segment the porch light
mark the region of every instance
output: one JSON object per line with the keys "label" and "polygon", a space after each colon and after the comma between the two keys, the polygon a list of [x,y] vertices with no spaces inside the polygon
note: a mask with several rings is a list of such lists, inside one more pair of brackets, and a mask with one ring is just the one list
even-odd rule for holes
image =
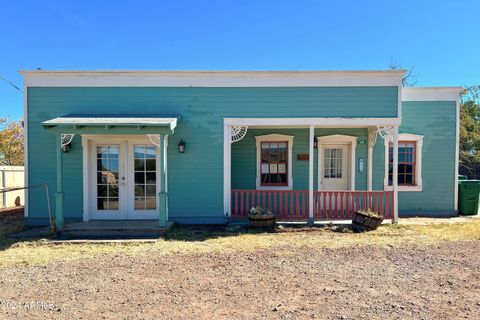
{"label": "porch light", "polygon": [[178,145],[178,149],[179,153],[184,153],[185,151],[185,145],[186,145],[184,141],[182,140],[181,140]]}
{"label": "porch light", "polygon": [[61,146],[62,152],[66,153],[69,152],[69,151],[71,147],[71,141],[69,142],[68,143]]}
{"label": "porch light", "polygon": [[314,137],[314,148],[318,148],[318,142],[316,137]]}

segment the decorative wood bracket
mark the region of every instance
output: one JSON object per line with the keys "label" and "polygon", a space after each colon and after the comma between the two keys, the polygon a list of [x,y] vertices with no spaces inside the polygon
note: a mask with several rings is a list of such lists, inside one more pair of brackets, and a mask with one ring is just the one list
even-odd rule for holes
{"label": "decorative wood bracket", "polygon": [[160,140],[161,138],[159,134],[147,134],[148,137],[152,144],[153,144],[158,147],[160,147]]}
{"label": "decorative wood bracket", "polygon": [[73,139],[75,135],[76,134],[61,134],[61,146],[60,146],[62,149],[69,144],[70,144]]}
{"label": "decorative wood bracket", "polygon": [[377,126],[377,130],[380,135],[385,141],[389,142],[393,142],[393,140],[395,132],[395,127],[393,126],[387,126],[381,127],[383,126]]}
{"label": "decorative wood bracket", "polygon": [[237,142],[243,139],[247,133],[248,126],[231,126],[231,141],[232,143]]}

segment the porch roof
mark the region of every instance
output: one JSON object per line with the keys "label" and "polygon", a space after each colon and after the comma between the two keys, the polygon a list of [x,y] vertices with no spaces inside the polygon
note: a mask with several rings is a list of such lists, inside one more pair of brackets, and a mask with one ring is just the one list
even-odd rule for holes
{"label": "porch roof", "polygon": [[176,114],[69,114],[64,116],[55,118],[42,122],[42,126],[47,129],[60,132],[79,133],[102,133],[105,131],[112,133],[125,133],[125,131],[141,131],[141,133],[153,133],[167,131],[171,133],[175,128],[180,115]]}

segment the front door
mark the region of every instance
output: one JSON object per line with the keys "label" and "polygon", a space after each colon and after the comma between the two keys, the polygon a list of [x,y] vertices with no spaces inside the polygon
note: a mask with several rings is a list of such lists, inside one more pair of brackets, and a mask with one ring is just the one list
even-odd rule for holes
{"label": "front door", "polygon": [[344,144],[342,145],[321,145],[321,161],[320,174],[322,175],[320,180],[321,184],[320,189],[325,190],[349,190],[349,172],[348,168],[349,150],[349,145]]}
{"label": "front door", "polygon": [[89,146],[90,170],[89,180],[90,190],[90,199],[89,204],[90,218],[102,220],[111,219],[119,220],[128,219],[158,219],[157,200],[158,188],[159,184],[158,177],[158,170],[159,150],[145,138],[140,137],[126,140],[115,139],[101,140],[92,140]]}

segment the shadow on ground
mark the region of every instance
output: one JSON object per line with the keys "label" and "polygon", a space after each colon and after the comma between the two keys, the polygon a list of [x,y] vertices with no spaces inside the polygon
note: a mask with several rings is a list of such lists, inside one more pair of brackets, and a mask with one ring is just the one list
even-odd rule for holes
{"label": "shadow on ground", "polygon": [[302,224],[297,225],[288,225],[286,228],[282,225],[277,225],[275,229],[267,228],[250,228],[247,226],[241,226],[237,225],[229,226],[207,225],[198,226],[176,225],[166,232],[164,236],[165,240],[170,241],[190,241],[194,242],[199,241],[204,241],[219,238],[236,236],[246,234],[263,234],[270,233],[293,232],[317,231],[326,227],[324,225],[312,226],[308,227]]}
{"label": "shadow on ground", "polygon": [[256,234],[263,233],[274,232],[276,231],[261,229],[250,229],[238,226],[233,227],[229,226],[224,226],[208,225],[196,226],[176,225],[166,232],[164,236],[165,240],[170,241],[205,241],[211,239],[226,237],[237,236],[241,234]]}

